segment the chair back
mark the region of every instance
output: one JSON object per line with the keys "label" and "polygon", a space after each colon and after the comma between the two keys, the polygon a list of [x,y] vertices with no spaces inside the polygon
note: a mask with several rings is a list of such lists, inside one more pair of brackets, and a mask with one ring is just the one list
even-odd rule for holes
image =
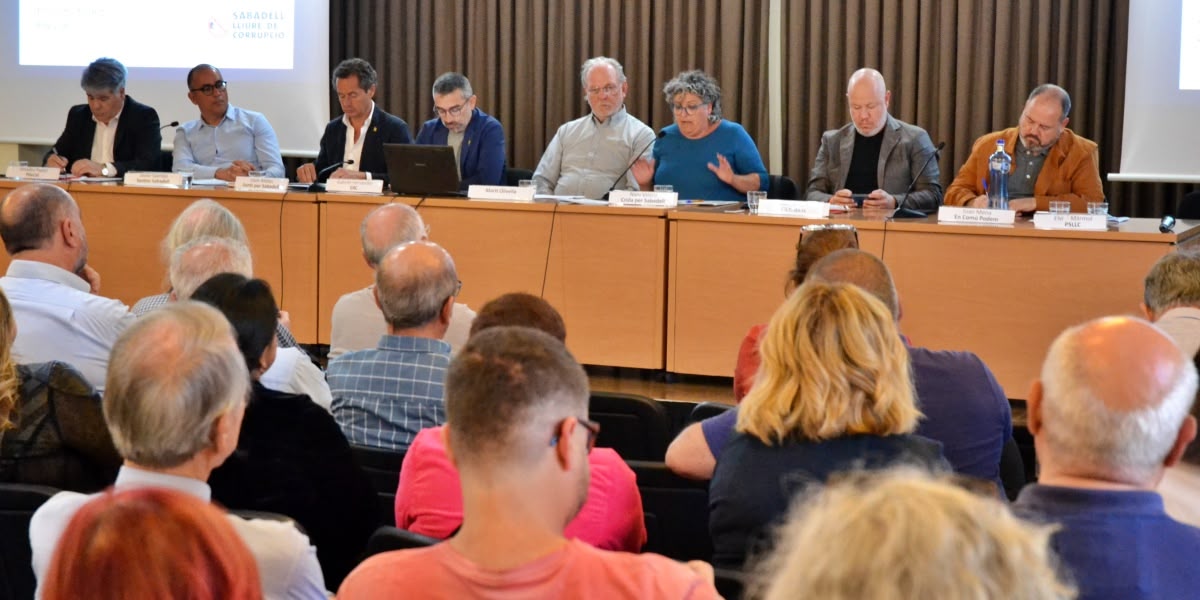
{"label": "chair back", "polygon": [[1186,194],[1179,200],[1174,216],[1178,219],[1200,219],[1200,189]]}
{"label": "chair back", "polygon": [[32,515],[42,504],[59,491],[55,488],[35,484],[0,483],[0,597],[11,599],[25,599],[33,597],[37,583],[32,568],[32,552],[29,539],[29,526]]}
{"label": "chair back", "polygon": [[787,176],[779,175],[768,175],[768,199],[798,200],[801,199],[799,190],[796,182]]}
{"label": "chair back", "polygon": [[658,553],[677,560],[711,560],[713,551],[708,525],[709,521],[708,482],[685,479],[675,474],[663,462],[628,460],[628,464],[634,472],[643,504],[647,534],[647,542],[642,551]]}
{"label": "chair back", "polygon": [[521,180],[529,180],[533,178],[534,171],[526,169],[512,168],[505,168],[505,185],[510,186],[517,186]]}
{"label": "chair back", "polygon": [[693,409],[689,417],[689,424],[699,422],[724,413],[734,408],[733,405],[717,402],[707,401],[697,404]]}
{"label": "chair back", "polygon": [[395,525],[395,497],[405,453],[358,445],[351,444],[351,449],[356,462],[362,467],[377,495],[380,522]]}
{"label": "chair back", "polygon": [[366,557],[388,551],[418,548],[430,546],[440,542],[441,540],[391,526],[382,526],[375,531],[369,539],[366,551]]}
{"label": "chair back", "polygon": [[646,460],[663,461],[670,438],[669,420],[664,407],[651,398],[635,394],[593,391],[590,396],[589,409],[589,418],[601,424],[601,431],[596,443],[600,447],[612,448],[625,460]]}

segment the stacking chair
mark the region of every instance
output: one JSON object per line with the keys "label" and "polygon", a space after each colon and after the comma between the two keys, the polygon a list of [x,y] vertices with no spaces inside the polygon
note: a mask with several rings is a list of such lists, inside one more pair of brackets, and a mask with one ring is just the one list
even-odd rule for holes
{"label": "stacking chair", "polygon": [[0,597],[11,599],[25,599],[33,597],[36,585],[35,577],[31,567],[32,553],[29,538],[29,526],[32,515],[42,504],[60,490],[52,487],[28,484],[4,483],[0,485]]}
{"label": "stacking chair", "polygon": [[624,459],[662,461],[665,457],[665,451],[670,439],[669,419],[663,406],[649,397],[633,394],[592,391],[589,404],[589,418],[601,424],[600,435],[596,442],[598,446],[612,448]]}
{"label": "stacking chair", "polygon": [[405,454],[401,452],[351,444],[351,449],[356,461],[367,475],[377,495],[380,522],[395,525],[395,514],[394,503],[401,468]]}

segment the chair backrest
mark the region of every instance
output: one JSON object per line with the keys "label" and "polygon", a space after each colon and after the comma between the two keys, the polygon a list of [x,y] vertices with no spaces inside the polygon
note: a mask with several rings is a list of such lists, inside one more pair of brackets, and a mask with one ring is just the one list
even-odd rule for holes
{"label": "chair backrest", "polygon": [[709,530],[709,507],[707,482],[688,480],[677,475],[661,462],[630,460],[627,462],[635,474],[642,499],[648,538],[642,551],[658,553],[679,560],[711,560],[713,551]]}
{"label": "chair backrest", "polygon": [[394,502],[401,469],[405,454],[401,452],[351,444],[351,449],[356,461],[363,469],[377,495],[379,515],[382,523],[389,524],[395,524]]}
{"label": "chair backrest", "polygon": [[726,600],[740,600],[743,596],[746,578],[747,577],[743,572],[735,570],[722,568],[714,568],[715,586],[720,596]]}
{"label": "chair backrest", "polygon": [[670,437],[669,421],[665,409],[656,401],[648,397],[634,394],[593,391],[590,396],[589,418],[601,424],[600,434],[596,442],[598,446],[612,448],[625,460],[663,460]]}
{"label": "chair backrest", "polygon": [[1011,501],[1015,501],[1022,488],[1029,482],[1026,477],[1026,473],[1020,448],[1013,437],[1009,437],[1003,448],[1000,461],[999,474],[1004,487],[1007,498]]}
{"label": "chair backrest", "polygon": [[768,198],[773,199],[796,200],[800,199],[800,193],[796,182],[787,176],[779,175],[769,175]]}
{"label": "chair backrest", "polygon": [[382,526],[375,531],[369,539],[366,551],[366,557],[389,551],[426,547],[440,542],[440,540],[391,526]]}
{"label": "chair backrest", "polygon": [[33,484],[2,483],[0,487],[0,597],[14,599],[32,598],[36,587],[36,581],[31,564],[32,559],[29,538],[29,526],[32,515],[42,504],[59,491],[55,488]]}
{"label": "chair backrest", "polygon": [[533,178],[534,171],[526,169],[512,168],[505,168],[505,185],[510,186],[517,186],[521,180],[528,180]]}
{"label": "chair backrest", "polygon": [[1183,196],[1178,203],[1174,216],[1179,219],[1200,219],[1200,190],[1196,190],[1188,193]]}
{"label": "chair backrest", "polygon": [[699,422],[724,413],[734,408],[733,405],[717,402],[707,401],[696,405],[691,412],[689,419],[689,424]]}

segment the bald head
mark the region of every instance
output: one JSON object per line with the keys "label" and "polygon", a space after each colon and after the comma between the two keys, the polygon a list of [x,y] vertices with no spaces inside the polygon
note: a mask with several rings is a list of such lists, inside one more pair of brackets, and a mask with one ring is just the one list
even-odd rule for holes
{"label": "bald head", "polygon": [[172,253],[169,269],[169,276],[173,292],[177,300],[184,300],[190,298],[196,289],[215,275],[223,273],[235,273],[249,278],[253,276],[251,255],[245,245],[233,239],[212,237],[201,237],[185,244]]}
{"label": "bald head", "polygon": [[883,77],[878,71],[868,68],[863,68],[852,74],[847,87],[847,98],[853,123],[857,131],[864,136],[870,137],[879,133],[886,123],[890,99],[890,95]]}
{"label": "bald head", "polygon": [[805,281],[816,281],[828,283],[848,283],[858,286],[882,301],[888,308],[895,319],[899,319],[899,303],[894,283],[886,264],[875,256],[857,249],[842,249],[827,255],[812,266]]}
{"label": "bald head", "polygon": [[444,311],[447,320],[450,312],[447,308],[458,291],[458,278],[453,260],[447,252],[435,243],[424,241],[403,243],[388,251],[380,261],[376,271],[376,295],[383,314],[390,327],[396,330],[417,328],[433,324]]}
{"label": "bald head", "polygon": [[24,185],[15,189],[6,196],[0,208],[0,235],[4,240],[6,251],[12,256],[22,252],[47,249],[54,245],[59,233],[59,226],[63,220],[79,220],[79,209],[71,196],[59,186],[41,183]]}
{"label": "bald head", "polygon": [[389,203],[380,206],[370,212],[364,219],[360,227],[360,233],[364,257],[372,268],[377,268],[381,260],[388,250],[400,244],[426,239],[425,226],[419,214],[407,204]]}
{"label": "bald head", "polygon": [[1147,322],[1129,317],[1108,317],[1065,330],[1051,346],[1042,368],[1041,379],[1032,392],[1031,404],[1039,404],[1036,429],[1039,456],[1053,473],[1138,486],[1154,485],[1185,429],[1191,431],[1183,445],[1194,435],[1194,422],[1187,416],[1197,389],[1197,371],[1170,338]]}

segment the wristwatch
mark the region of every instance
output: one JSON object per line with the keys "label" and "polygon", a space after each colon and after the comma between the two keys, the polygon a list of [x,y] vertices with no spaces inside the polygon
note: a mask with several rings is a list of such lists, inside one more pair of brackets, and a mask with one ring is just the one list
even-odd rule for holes
{"label": "wristwatch", "polygon": [[113,169],[106,165],[101,169],[101,175],[104,177],[109,177],[113,175]]}

